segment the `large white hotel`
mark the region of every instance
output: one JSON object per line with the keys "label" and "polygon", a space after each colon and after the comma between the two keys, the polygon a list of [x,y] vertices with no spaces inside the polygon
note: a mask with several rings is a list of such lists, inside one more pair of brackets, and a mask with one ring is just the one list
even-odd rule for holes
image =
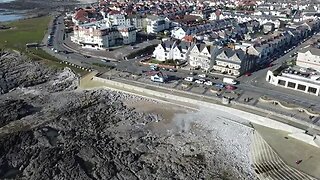
{"label": "large white hotel", "polygon": [[74,27],[74,32],[72,36],[71,37],[71,41],[80,45],[85,48],[102,49],[106,49],[115,46],[125,44],[130,44],[136,42],[136,28],[133,26],[122,25],[118,26],[107,26],[105,22],[103,21],[99,21],[101,22],[95,22],[79,25]]}

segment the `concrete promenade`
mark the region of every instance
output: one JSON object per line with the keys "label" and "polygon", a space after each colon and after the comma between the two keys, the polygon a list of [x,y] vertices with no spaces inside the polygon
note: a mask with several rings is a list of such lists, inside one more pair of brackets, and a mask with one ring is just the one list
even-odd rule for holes
{"label": "concrete promenade", "polygon": [[[274,129],[286,131],[291,134],[296,134],[291,137],[299,137],[299,139],[307,143],[316,147],[320,147],[313,141],[313,137],[308,135],[304,135],[305,129],[309,128],[308,124],[302,121],[301,122],[281,118],[284,117],[279,117],[275,120],[269,118],[271,117],[263,117],[263,113],[266,113],[257,108],[249,107],[248,105],[234,104],[227,106],[223,106],[219,101],[204,96],[198,95],[191,93],[186,93],[182,91],[175,90],[162,88],[158,87],[154,87],[149,85],[140,86],[139,84],[131,84],[129,80],[125,82],[118,82],[123,80],[110,80],[101,78],[95,76],[95,73],[92,73],[86,77],[84,77],[93,81],[102,83],[102,84],[89,87],[81,86],[87,88],[103,87],[108,88],[114,90],[121,91],[151,98],[158,99],[168,102],[178,104],[182,103],[185,104],[187,103],[195,105],[200,105],[219,110],[227,113],[231,113],[241,118],[246,119],[253,123],[268,127]],[[315,130],[319,132],[319,127],[314,127]],[[278,119],[283,119],[279,123]],[[274,117],[277,117],[276,114],[273,114]]]}

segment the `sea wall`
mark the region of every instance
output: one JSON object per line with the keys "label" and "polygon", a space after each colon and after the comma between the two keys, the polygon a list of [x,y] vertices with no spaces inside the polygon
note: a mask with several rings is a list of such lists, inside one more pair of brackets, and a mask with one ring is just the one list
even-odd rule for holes
{"label": "sea wall", "polygon": [[[92,80],[102,82],[113,86],[117,88],[105,87],[118,91],[130,92],[134,91],[137,92],[144,94],[148,97],[153,97],[157,99],[167,99],[179,102],[184,102],[207,107],[215,109],[222,111],[226,113],[230,113],[239,117],[247,120],[253,123],[257,124],[271,128],[288,132],[291,134],[304,134],[305,130],[297,128],[287,124],[273,120],[269,118],[250,113],[229,107],[211,103],[189,98],[161,92],[140,87],[127,84],[120,82],[109,80],[94,76]],[[308,135],[304,136],[299,136],[299,140],[301,140],[314,146],[319,147],[316,143],[313,142],[313,137]]]}

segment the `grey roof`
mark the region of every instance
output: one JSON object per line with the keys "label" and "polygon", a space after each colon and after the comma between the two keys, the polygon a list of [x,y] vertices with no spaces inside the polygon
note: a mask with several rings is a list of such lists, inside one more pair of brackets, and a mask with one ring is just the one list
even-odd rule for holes
{"label": "grey roof", "polygon": [[299,53],[307,53],[305,52],[310,51],[311,53],[311,54],[315,55],[320,56],[320,49],[317,49],[319,48],[308,46],[310,47],[303,48],[299,50]]}
{"label": "grey roof", "polygon": [[178,46],[180,50],[181,49],[187,50],[191,47],[192,43],[190,42],[181,41]]}
{"label": "grey roof", "polygon": [[164,48],[171,48],[175,42],[174,40],[167,40],[163,42],[162,45]]}
{"label": "grey roof", "polygon": [[219,50],[221,51],[217,54],[225,53],[228,59],[223,59],[217,58],[220,60],[227,60],[233,56],[235,54],[237,55],[240,60],[241,61],[246,59],[246,54],[243,50],[239,49],[235,50],[231,48],[225,47]]}

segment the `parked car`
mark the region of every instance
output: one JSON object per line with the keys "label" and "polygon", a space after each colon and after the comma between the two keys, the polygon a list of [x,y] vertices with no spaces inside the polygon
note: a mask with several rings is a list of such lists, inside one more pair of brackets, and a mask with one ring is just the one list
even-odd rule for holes
{"label": "parked car", "polygon": [[102,62],[110,62],[110,60],[103,58],[105,59],[101,59]]}
{"label": "parked car", "polygon": [[150,68],[152,70],[157,71],[159,69],[158,66],[155,65],[151,65]]}
{"label": "parked car", "polygon": [[192,75],[196,75],[196,72],[191,71],[189,74]]}
{"label": "parked car", "polygon": [[225,88],[229,90],[235,90],[236,88],[236,86],[230,85],[226,85],[226,87]]}
{"label": "parked car", "polygon": [[195,81],[194,80],[194,78],[192,77],[187,77],[183,79],[186,81],[191,82]]}
{"label": "parked car", "polygon": [[202,78],[206,78],[206,74],[199,74],[198,76]]}
{"label": "parked car", "polygon": [[177,70],[175,69],[169,69],[170,72],[177,72]]}
{"label": "parked car", "polygon": [[195,81],[197,84],[202,84],[206,81],[203,79],[199,79]]}
{"label": "parked car", "polygon": [[247,76],[247,77],[252,75],[252,73],[251,72],[247,72],[246,74],[245,72],[245,76]]}
{"label": "parked car", "polygon": [[224,88],[224,84],[220,83],[218,83],[214,85],[216,86],[214,87],[223,88]]}
{"label": "parked car", "polygon": [[225,83],[234,85],[237,84],[237,81],[231,78],[229,78],[225,77],[224,79],[223,77],[223,82]]}
{"label": "parked car", "polygon": [[214,85],[213,84],[211,81],[207,81],[203,84],[210,86]]}

